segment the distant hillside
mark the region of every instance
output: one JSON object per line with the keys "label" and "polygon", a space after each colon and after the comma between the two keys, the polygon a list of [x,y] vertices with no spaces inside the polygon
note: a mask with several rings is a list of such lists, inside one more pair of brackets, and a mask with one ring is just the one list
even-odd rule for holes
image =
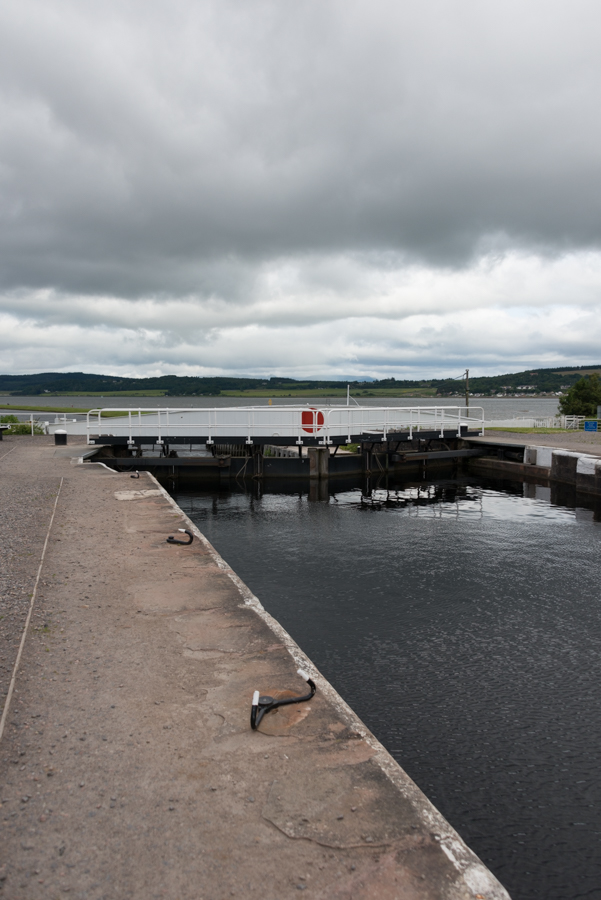
{"label": "distant hillside", "polygon": [[[302,380],[280,377],[265,379],[238,377],[182,377],[173,375],[150,378],[127,378],[76,372],[72,373],[47,373],[32,375],[0,375],[0,392],[17,396],[46,394],[57,395],[96,395],[106,397],[117,394],[167,396],[306,396],[310,394],[340,396],[346,393],[346,384],[340,381]],[[470,393],[486,396],[508,393],[530,394],[555,393],[570,386],[586,373],[601,370],[601,366],[590,365],[581,367],[543,368],[501,375],[470,378]],[[397,380],[389,379],[350,382],[354,396],[400,396],[404,395],[445,396],[462,396],[464,389],[461,379]]]}

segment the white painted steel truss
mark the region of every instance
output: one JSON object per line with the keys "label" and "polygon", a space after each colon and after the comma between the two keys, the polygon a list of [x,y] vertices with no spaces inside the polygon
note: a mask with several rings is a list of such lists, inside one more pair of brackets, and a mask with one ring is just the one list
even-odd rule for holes
{"label": "white painted steel truss", "polygon": [[[164,437],[198,437],[199,441],[208,445],[228,439],[243,439],[246,444],[263,443],[276,438],[280,444],[285,437],[292,444],[311,443],[326,446],[336,443],[355,442],[362,440],[386,441],[396,433],[436,432],[442,437],[451,430],[461,437],[461,426],[484,433],[484,414],[482,408],[430,406],[411,407],[339,406],[306,406],[276,406],[175,409],[171,408],[108,408],[91,410],[87,415],[86,430],[89,444],[93,436],[106,435],[127,437],[129,443],[138,443],[142,437],[153,436],[160,444]],[[103,413],[123,413],[118,417],[103,418]]]}

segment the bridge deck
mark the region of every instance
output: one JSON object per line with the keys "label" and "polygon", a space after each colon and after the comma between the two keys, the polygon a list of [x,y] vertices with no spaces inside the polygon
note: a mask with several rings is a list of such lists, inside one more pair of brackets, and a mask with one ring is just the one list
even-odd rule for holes
{"label": "bridge deck", "polygon": [[66,429],[71,433],[86,434],[89,442],[96,436],[105,435],[108,430],[113,437],[123,437],[135,444],[138,438],[152,436],[156,442],[196,439],[200,443],[226,442],[307,444],[328,445],[368,440],[387,441],[394,435],[408,435],[410,440],[415,431],[432,432],[443,438],[448,432],[460,437],[466,428],[483,432],[484,417],[482,408],[467,409],[455,406],[391,407],[357,406],[263,406],[183,409],[158,408],[152,409],[128,409],[106,408],[89,411],[86,423],[71,423]]}

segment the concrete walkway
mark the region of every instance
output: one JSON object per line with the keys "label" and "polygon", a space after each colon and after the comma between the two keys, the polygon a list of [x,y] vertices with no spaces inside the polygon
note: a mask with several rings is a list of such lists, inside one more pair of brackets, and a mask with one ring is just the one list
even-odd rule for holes
{"label": "concrete walkway", "polygon": [[595,456],[601,456],[601,433],[579,431],[554,433],[549,434],[531,433],[533,434],[486,430],[484,437],[469,438],[470,442],[481,443],[502,443],[532,446],[543,446],[572,451]]}
{"label": "concrete walkway", "polygon": [[[0,747],[2,833],[0,883],[4,900],[47,900],[51,898],[211,900],[239,897],[272,900],[302,896],[332,900],[507,899],[507,894],[404,773],[199,533],[191,547],[170,546],[164,539],[185,523],[180,512],[147,474],[135,480],[93,464],[77,465],[43,440],[18,443],[0,462],[0,483],[18,486],[40,477],[49,479],[53,501],[61,484],[53,526],[47,532],[52,503],[44,505],[30,551],[39,565],[44,539],[49,534],[33,614]],[[258,733],[248,727],[252,692],[305,691],[295,671],[300,663],[315,675],[319,691],[312,702],[267,715]]]}

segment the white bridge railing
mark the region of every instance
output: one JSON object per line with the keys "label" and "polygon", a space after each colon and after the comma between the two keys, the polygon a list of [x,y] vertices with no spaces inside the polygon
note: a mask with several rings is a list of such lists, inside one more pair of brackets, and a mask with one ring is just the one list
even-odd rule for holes
{"label": "white bridge railing", "polygon": [[582,430],[587,417],[583,416],[567,415],[555,415],[557,416],[539,417],[527,417],[521,416],[503,420],[486,420],[486,426],[490,428],[494,427],[499,428],[505,427],[524,428],[544,428],[565,429]]}
{"label": "white bridge railing", "polygon": [[171,408],[107,408],[91,410],[87,415],[86,430],[89,444],[92,436],[106,435],[127,437],[129,441],[146,436],[158,437],[160,443],[163,437],[198,437],[208,444],[227,438],[244,438],[249,445],[258,439],[287,438],[294,444],[303,444],[310,436],[323,446],[340,442],[341,437],[350,442],[360,436],[373,436],[374,440],[386,441],[389,433],[435,431],[441,435],[453,429],[459,437],[461,425],[483,432],[484,416],[482,408],[423,406],[419,407],[329,406],[262,406],[247,407],[175,409]]}

